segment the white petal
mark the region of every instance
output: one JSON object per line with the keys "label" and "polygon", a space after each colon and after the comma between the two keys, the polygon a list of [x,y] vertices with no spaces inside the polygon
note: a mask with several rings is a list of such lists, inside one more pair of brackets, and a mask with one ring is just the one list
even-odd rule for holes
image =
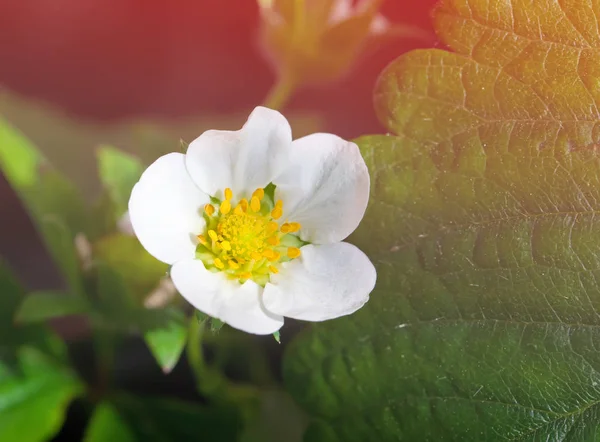
{"label": "white petal", "polygon": [[236,198],[249,197],[256,188],[266,186],[280,169],[280,162],[286,157],[291,146],[291,129],[286,119],[279,112],[258,106],[251,114],[242,129],[238,131],[224,131],[212,130],[205,132],[189,145],[186,157],[186,166],[192,178],[202,190],[212,196],[222,198],[224,189],[228,187],[232,189]]}
{"label": "white petal", "polygon": [[188,175],[185,166],[185,155],[178,153],[172,153],[161,157],[148,167],[134,187],[129,202],[129,215],[134,232],[146,250],[156,258],[170,265],[179,260],[193,258],[197,244],[196,235],[201,233],[205,223],[201,215],[202,208],[209,200],[208,196],[199,190]]}
{"label": "white petal", "polygon": [[344,140],[334,135],[318,133],[301,138],[293,142],[289,162],[289,168],[273,181],[277,185],[275,198],[283,200],[284,218],[290,221],[299,222],[302,226],[300,237],[305,241],[322,244],[339,242],[355,230],[362,218],[366,209],[369,195],[370,181],[367,167],[356,144]]}
{"label": "white petal", "polygon": [[302,247],[302,256],[283,265],[279,273],[271,276],[271,282],[264,287],[263,300],[265,308],[274,313],[297,319],[311,321],[322,321],[353,313],[367,302],[376,282],[376,272],[373,265],[365,254],[353,245],[346,243],[323,245],[309,245]]}
{"label": "white petal", "polygon": [[243,284],[226,279],[222,273],[213,273],[207,270],[200,260],[187,260],[176,263],[171,269],[171,277],[176,288],[185,299],[197,309],[211,316],[219,319],[233,327],[248,333],[259,334],[271,334],[278,330],[283,324],[283,317],[266,311],[261,302],[262,288],[252,281],[248,281]]}

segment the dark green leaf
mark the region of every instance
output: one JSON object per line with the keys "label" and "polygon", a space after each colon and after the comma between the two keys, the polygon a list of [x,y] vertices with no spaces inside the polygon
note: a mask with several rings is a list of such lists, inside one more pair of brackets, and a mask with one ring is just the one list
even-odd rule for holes
{"label": "dark green leaf", "polygon": [[127,396],[120,396],[113,401],[113,405],[133,432],[137,440],[148,442],[160,442],[204,440],[208,441],[233,442],[237,440],[237,436],[241,429],[241,424],[237,410],[218,406],[213,406],[209,408],[182,401],[166,399],[138,398]]}
{"label": "dark green leaf", "polygon": [[34,292],[25,297],[23,302],[17,312],[15,320],[20,323],[32,323],[39,322],[58,317],[79,314],[86,314],[89,310],[89,306],[87,302],[84,298],[63,293],[53,292]]}
{"label": "dark green leaf", "polygon": [[172,317],[166,325],[162,327],[156,328],[145,333],[144,337],[147,344],[158,363],[165,373],[169,373],[176,365],[185,347],[187,336],[187,326],[185,322],[185,318],[182,313],[178,312],[172,316]]}
{"label": "dark green leaf", "polygon": [[101,146],[97,152],[97,157],[100,179],[114,204],[115,214],[117,218],[123,215],[127,210],[129,198],[132,188],[139,179],[143,171],[143,167],[139,160],[131,155],[117,149],[106,146]]}
{"label": "dark green leaf", "polygon": [[119,414],[117,410],[108,402],[103,402],[97,406],[86,430],[84,442],[136,442],[135,435],[128,425]]}
{"label": "dark green leaf", "polygon": [[417,51],[401,57],[386,69],[376,89],[376,106],[381,120],[394,135],[358,139],[372,175],[371,201],[362,225],[351,239],[377,263],[378,283],[367,306],[354,315],[312,327],[291,344],[284,363],[285,380],[294,397],[319,421],[307,432],[306,441],[528,441],[579,442],[597,440],[600,435],[600,285],[600,165],[598,121],[598,18],[590,12],[595,2],[491,2],[484,0],[446,0],[437,8],[436,21],[444,38],[459,54],[437,50]]}
{"label": "dark green leaf", "polygon": [[47,440],[61,428],[64,419],[65,411],[72,399],[82,392],[83,386],[69,370],[42,354],[39,350],[31,348],[22,348],[19,352],[20,371],[16,373],[0,363],[0,441],[11,441],[36,442]]}

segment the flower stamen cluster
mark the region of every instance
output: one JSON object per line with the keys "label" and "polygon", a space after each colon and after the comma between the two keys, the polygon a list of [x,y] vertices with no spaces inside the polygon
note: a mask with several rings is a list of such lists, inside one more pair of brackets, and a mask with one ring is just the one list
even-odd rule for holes
{"label": "flower stamen cluster", "polygon": [[256,189],[249,200],[241,197],[234,206],[233,193],[229,187],[224,190],[225,199],[219,202],[217,207],[213,204],[205,204],[203,213],[206,223],[204,231],[196,237],[199,242],[195,255],[204,262],[206,268],[214,272],[223,272],[228,279],[237,280],[242,283],[250,279],[262,286],[269,282],[271,274],[277,274],[282,263],[295,259],[301,255],[299,247],[304,244],[295,234],[301,230],[301,224],[294,222],[278,223],[283,215],[283,200],[274,202],[272,196],[266,195],[263,188]]}

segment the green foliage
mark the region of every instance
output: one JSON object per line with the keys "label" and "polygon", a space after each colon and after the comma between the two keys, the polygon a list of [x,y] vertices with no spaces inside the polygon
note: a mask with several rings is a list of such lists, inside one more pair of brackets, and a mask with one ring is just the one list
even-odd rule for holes
{"label": "green foliage", "polygon": [[209,408],[182,401],[166,399],[142,398],[120,395],[113,400],[112,405],[119,414],[121,422],[125,422],[129,427],[129,433],[134,435],[134,440],[157,442],[196,440],[235,442],[241,426],[237,410],[225,407],[217,406]]}
{"label": "green foliage", "polygon": [[70,370],[33,348],[22,348],[19,352],[19,372],[16,373],[0,363],[0,440],[29,442],[46,440],[58,431],[62,425],[66,409],[72,399],[82,392],[82,386]]}
{"label": "green foliage", "polygon": [[120,442],[136,442],[134,434],[127,424],[119,414],[117,410],[108,402],[103,402],[97,406],[86,430],[84,442],[105,442],[109,441]]}
{"label": "green foliage", "polygon": [[315,326],[298,337],[287,353],[283,371],[289,390],[316,420],[305,436],[306,441],[463,441],[467,440],[570,441],[596,440],[599,434],[600,360],[597,350],[600,337],[600,226],[598,219],[600,188],[597,119],[598,92],[597,19],[591,12],[591,2],[490,2],[482,0],[446,0],[439,5],[435,17],[441,39],[458,53],[435,50],[415,51],[397,59],[382,74],[375,93],[378,116],[393,135],[364,137],[358,140],[370,169],[372,182],[371,201],[364,221],[351,240],[368,253],[378,268],[378,284],[367,306],[353,316]]}
{"label": "green foliage", "polygon": [[118,233],[104,236],[93,244],[93,252],[96,257],[120,275],[124,283],[129,289],[136,300],[141,303],[158,284],[160,280],[167,274],[168,266],[154,258],[145,250],[136,237]]}
{"label": "green foliage", "polygon": [[147,331],[144,336],[144,338],[149,348],[164,372],[169,373],[175,366],[179,360],[186,344],[187,336],[187,328],[184,316],[179,312],[175,311],[170,319],[165,326]]}
{"label": "green foliage", "polygon": [[114,148],[106,146],[103,146],[97,150],[97,156],[99,175],[102,183],[114,204],[117,216],[124,214],[127,210],[128,203],[130,194],[133,187],[139,179],[143,171],[143,166],[135,157]]}
{"label": "green foliage", "polygon": [[72,399],[82,392],[82,385],[66,364],[66,353],[62,342],[45,328],[37,325],[18,326],[13,323],[13,316],[23,297],[23,290],[12,276],[6,266],[0,262],[0,440],[32,442],[46,440],[60,429],[66,409]]}
{"label": "green foliage", "polygon": [[90,307],[87,301],[81,297],[59,292],[35,292],[28,295],[21,304],[16,314],[15,319],[18,323],[35,323],[58,317],[79,314],[90,313]]}

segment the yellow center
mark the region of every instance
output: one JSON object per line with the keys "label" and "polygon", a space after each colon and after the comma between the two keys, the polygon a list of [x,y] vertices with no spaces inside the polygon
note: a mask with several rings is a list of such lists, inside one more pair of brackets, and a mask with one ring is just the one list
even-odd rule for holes
{"label": "yellow center", "polygon": [[272,193],[267,197],[263,188],[255,189],[249,202],[246,198],[240,199],[235,207],[232,205],[233,193],[228,187],[224,192],[225,200],[219,202],[217,210],[213,204],[207,204],[204,208],[204,215],[206,222],[205,231],[198,236],[197,257],[202,260],[208,270],[224,272],[228,278],[243,281],[250,279],[263,286],[269,281],[271,273],[278,273],[281,263],[297,258],[301,253],[299,247],[304,244],[295,234],[301,229],[300,223],[279,221],[283,215],[283,204],[281,200],[274,203]]}

